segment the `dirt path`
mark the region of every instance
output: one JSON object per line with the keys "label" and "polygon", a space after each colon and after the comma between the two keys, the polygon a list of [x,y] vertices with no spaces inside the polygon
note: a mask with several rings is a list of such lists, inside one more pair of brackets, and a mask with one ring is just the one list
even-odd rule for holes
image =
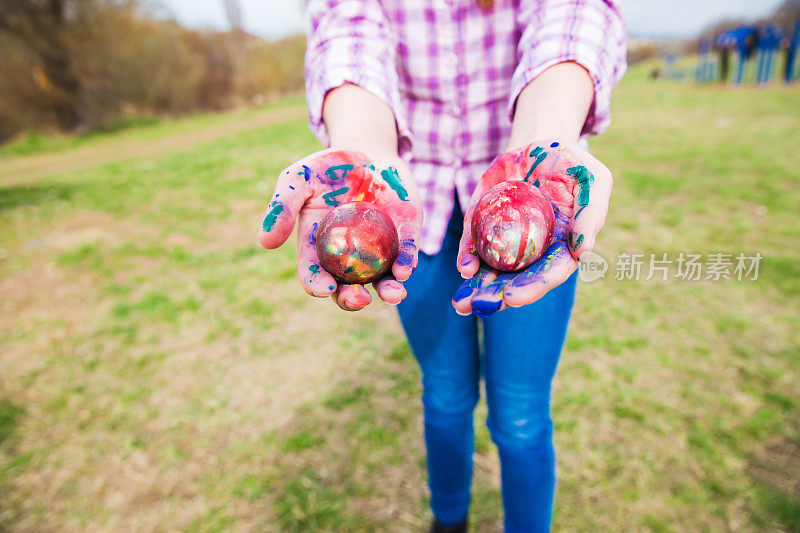
{"label": "dirt path", "polygon": [[139,139],[121,138],[103,140],[73,149],[52,153],[36,154],[12,159],[8,161],[0,161],[0,183],[7,185],[33,182],[50,173],[68,171],[135,157],[149,157],[170,151],[189,147],[239,132],[261,127],[285,120],[304,117],[306,111],[304,106],[297,105],[285,108],[265,110],[251,116],[180,133],[165,133],[164,137],[153,139]]}

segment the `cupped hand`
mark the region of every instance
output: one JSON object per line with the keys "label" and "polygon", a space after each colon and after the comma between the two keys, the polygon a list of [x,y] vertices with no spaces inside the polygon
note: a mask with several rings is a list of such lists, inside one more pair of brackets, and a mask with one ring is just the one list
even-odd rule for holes
{"label": "cupped hand", "polygon": [[411,274],[417,264],[419,235],[422,221],[421,198],[406,164],[397,156],[368,158],[363,152],[331,149],[314,153],[288,167],[280,174],[259,233],[259,241],[264,248],[273,249],[279,247],[288,239],[298,218],[298,247],[299,259],[298,272],[302,287],[310,295],[318,297],[331,296],[342,309],[353,311],[361,309],[371,302],[371,295],[363,285],[339,285],[331,275],[322,268],[316,250],[316,236],[319,223],[329,211],[340,204],[359,200],[368,202],[380,207],[391,217],[398,231],[399,253],[388,274],[373,284],[380,298],[394,306],[407,296],[403,283]]}
{"label": "cupped hand", "polygon": [[[461,314],[490,315],[509,306],[517,307],[533,303],[549,291],[567,280],[576,269],[581,255],[593,248],[597,236],[605,222],[612,186],[612,175],[606,167],[575,142],[548,140],[531,144],[521,149],[510,150],[497,157],[482,176],[465,214],[463,235],[460,242],[457,267],[464,278],[468,278],[453,297],[453,307]],[[507,180],[523,180],[539,188],[552,204],[555,216],[555,225],[552,243],[541,258],[524,270],[516,272],[501,272],[491,268],[478,257],[472,238],[471,227],[474,208],[481,196],[494,185]]]}

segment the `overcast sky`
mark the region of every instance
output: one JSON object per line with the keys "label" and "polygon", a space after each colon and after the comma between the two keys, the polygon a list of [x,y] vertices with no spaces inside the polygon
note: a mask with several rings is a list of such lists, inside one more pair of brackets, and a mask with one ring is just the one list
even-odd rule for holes
{"label": "overcast sky", "polygon": [[[682,37],[694,35],[704,27],[722,18],[736,18],[757,19],[769,13],[780,4],[782,0],[627,0],[622,2],[630,34],[641,37],[658,36],[667,37],[671,36]],[[245,27],[248,31],[271,39],[285,36],[292,33],[304,31],[303,0],[239,0],[242,8]],[[227,28],[227,22],[222,0],[155,0],[172,12],[181,23],[193,27]]]}

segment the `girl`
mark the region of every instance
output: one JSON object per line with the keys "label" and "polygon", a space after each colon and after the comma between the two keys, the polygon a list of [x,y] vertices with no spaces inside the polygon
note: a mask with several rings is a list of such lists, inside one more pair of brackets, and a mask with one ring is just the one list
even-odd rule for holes
{"label": "girl", "polygon": [[[329,149],[308,156],[282,171],[259,234],[261,245],[273,249],[286,241],[298,217],[299,274],[303,288],[314,297],[331,296],[342,309],[357,311],[370,303],[370,293],[361,285],[339,285],[319,264],[315,246],[316,226],[328,211],[341,203],[360,199],[381,206],[394,219],[400,239],[400,252],[389,275],[374,284],[380,298],[399,306],[400,319],[422,371],[424,426],[434,531],[466,531],[472,470],[473,418],[481,375],[485,381],[489,414],[487,425],[500,453],[505,531],[549,531],[556,477],[550,413],[550,387],[564,340],[575,293],[577,260],[592,247],[605,219],[611,188],[611,173],[585,150],[585,138],[608,127],[611,90],[625,72],[625,30],[616,4],[606,0],[311,0],[306,67],[306,92],[312,130]],[[554,241],[543,258],[521,273],[498,273],[479,261],[469,234],[472,207],[489,186],[508,179],[524,179],[538,187],[552,203],[557,220]]]}

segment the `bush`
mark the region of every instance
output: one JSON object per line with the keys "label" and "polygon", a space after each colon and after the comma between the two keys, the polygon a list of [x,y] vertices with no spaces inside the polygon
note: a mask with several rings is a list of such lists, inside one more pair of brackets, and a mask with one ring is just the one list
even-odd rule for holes
{"label": "bush", "polygon": [[[272,94],[299,90],[303,83],[304,37],[298,36],[271,43],[240,31],[230,32],[190,31],[174,22],[154,19],[132,1],[112,0],[3,0],[0,4],[0,50],[5,60],[0,79],[0,142],[22,131],[57,129],[68,131],[83,131],[107,128],[120,117],[170,115],[205,109],[223,109],[237,104],[256,102]],[[61,10],[51,10],[54,4]]]}

